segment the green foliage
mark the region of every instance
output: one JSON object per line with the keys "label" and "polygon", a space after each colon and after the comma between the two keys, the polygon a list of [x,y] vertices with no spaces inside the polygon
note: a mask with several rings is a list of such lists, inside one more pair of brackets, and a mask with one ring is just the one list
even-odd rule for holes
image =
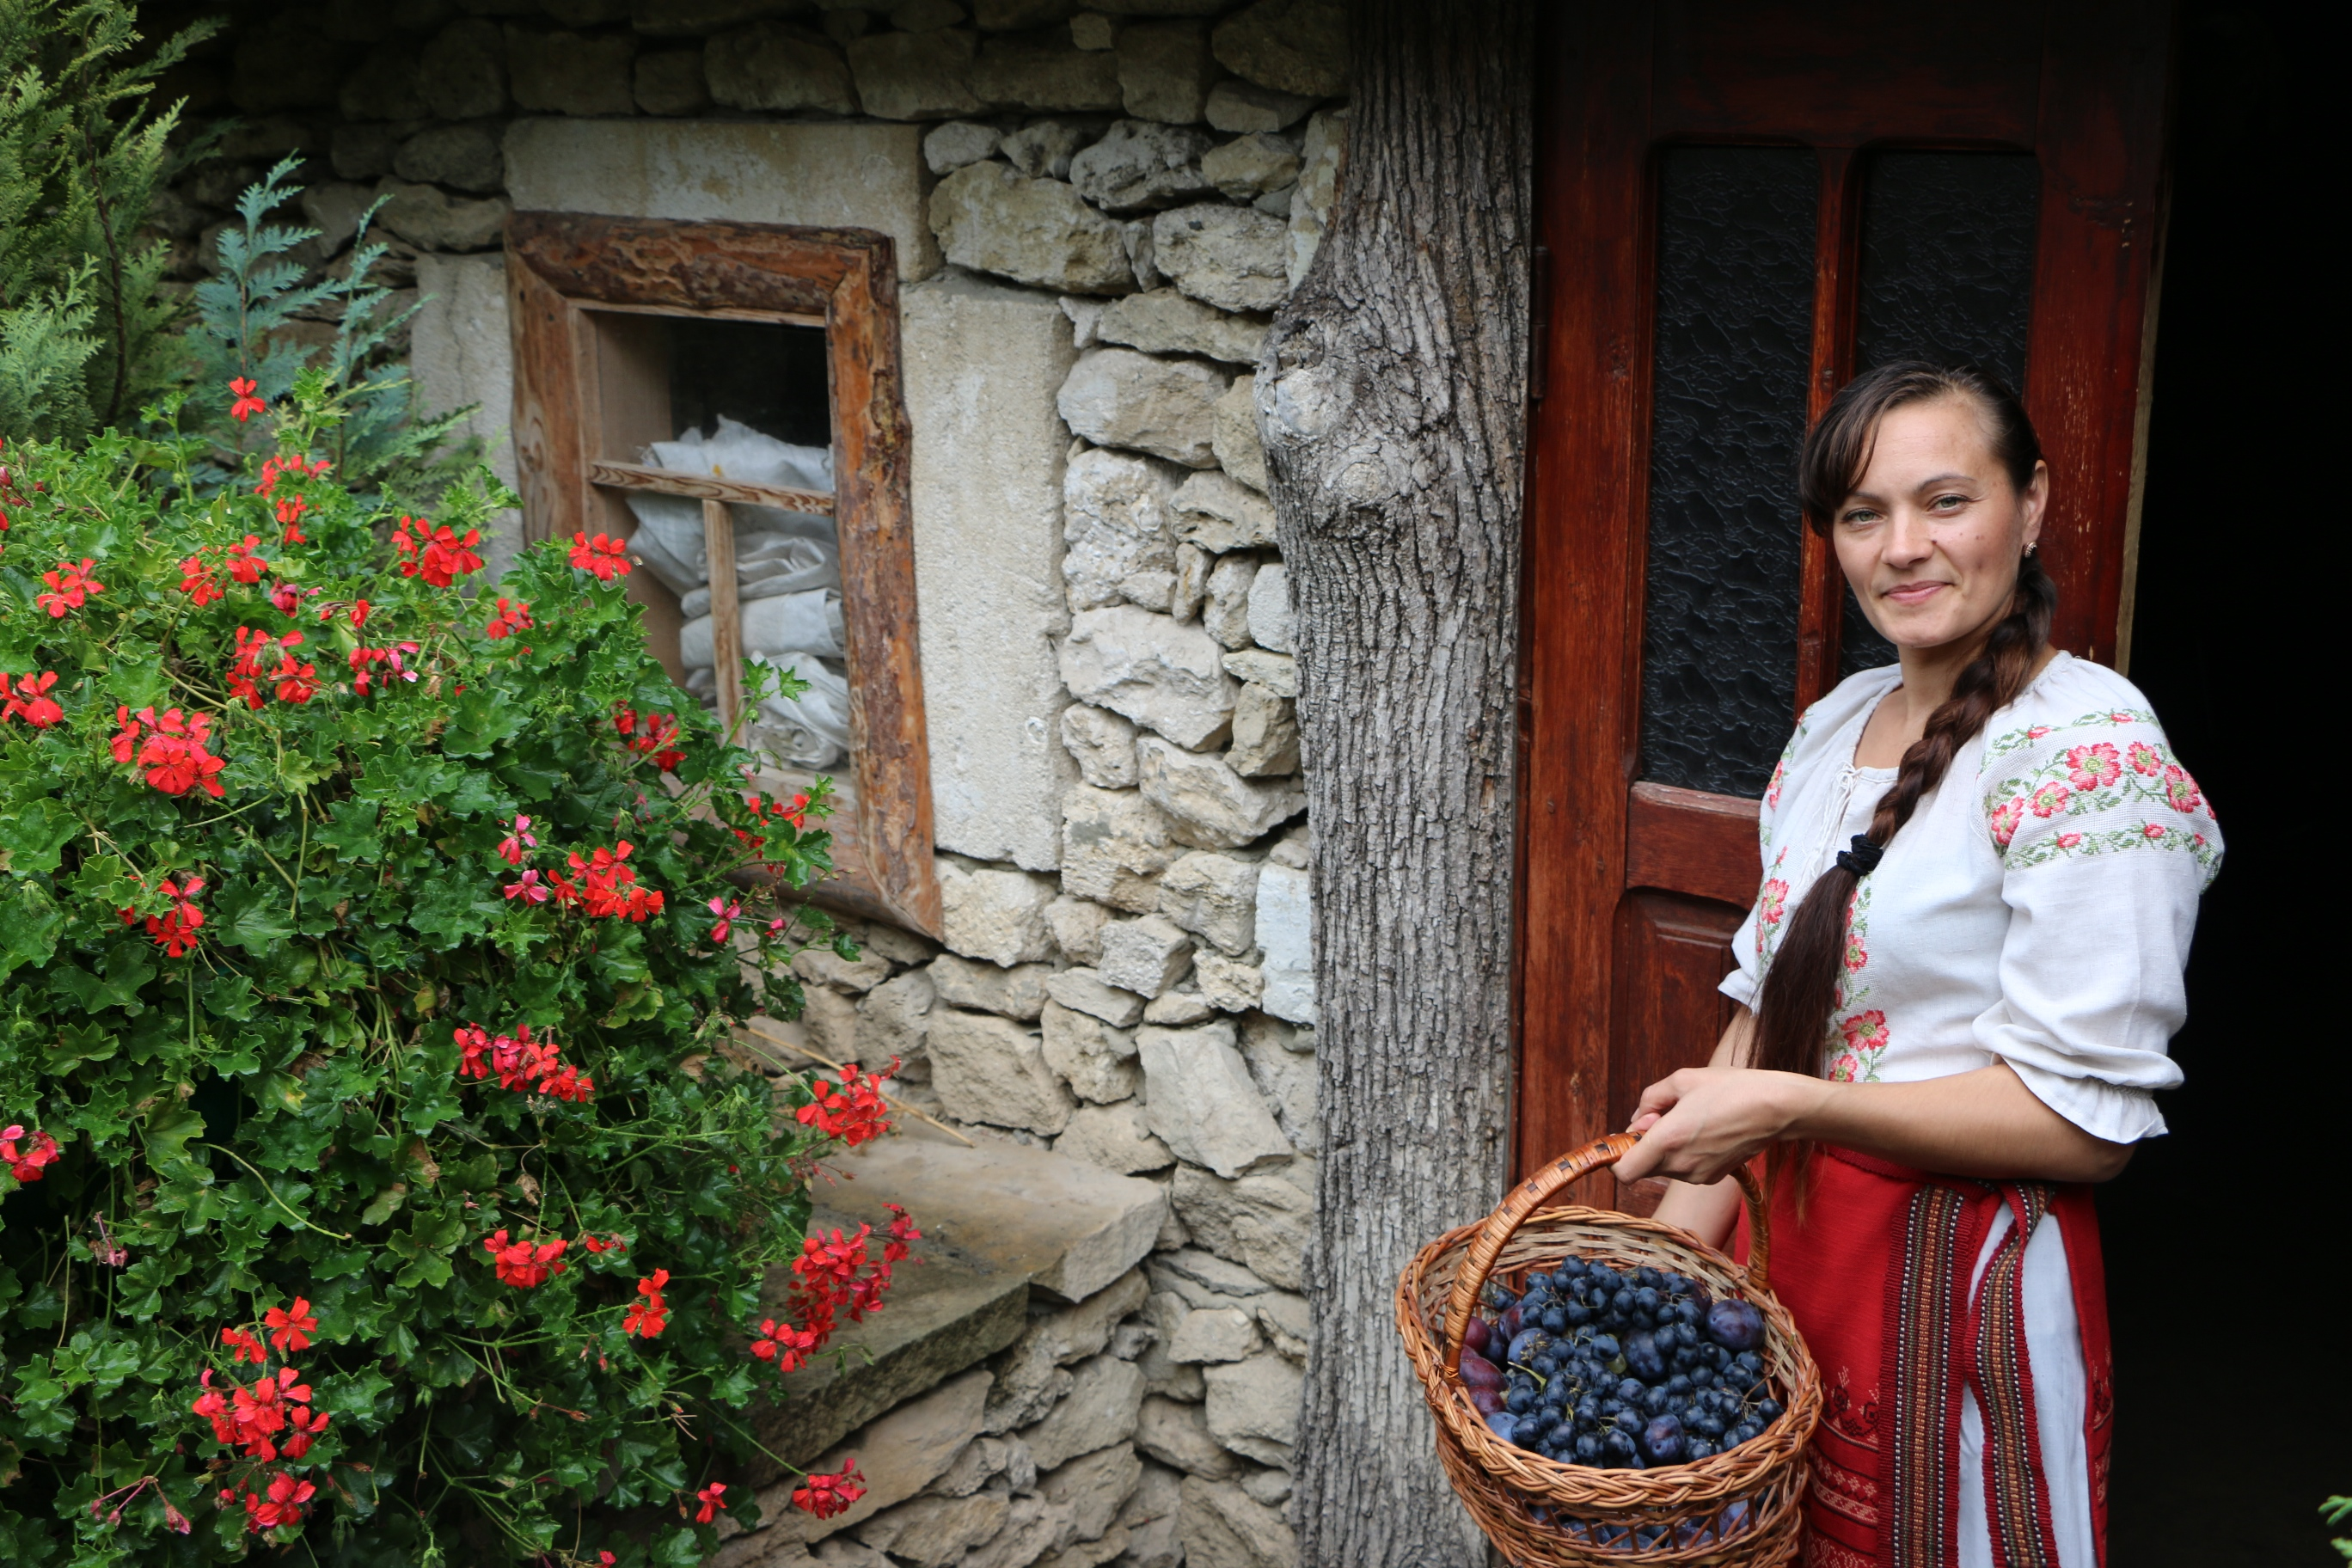
{"label": "green foliage", "polygon": [[[241,195],[239,223],[222,230],[218,238],[220,271],[194,289],[196,319],[187,337],[196,360],[196,396],[206,433],[232,461],[253,445],[247,427],[229,419],[231,381],[251,380],[266,402],[285,398],[314,357],[340,416],[327,437],[326,453],[347,486],[373,500],[379,490],[419,503],[433,502],[478,457],[468,443],[444,449],[452,433],[472,413],[472,405],[431,418],[421,416],[404,366],[392,360],[390,342],[421,306],[393,310],[390,291],[372,279],[386,247],[368,234],[375,208],[364,216],[340,276],[331,270],[310,281],[291,252],[320,231],[267,221],[299,194],[291,181],[300,160],[289,156]],[[321,357],[287,329],[299,318],[324,311],[334,314],[338,329]],[[227,474],[207,464],[197,470],[199,488],[212,489]]]}
{"label": "green foliage", "polygon": [[[2319,1509],[2326,1522],[2331,1526],[2341,1526],[2347,1518],[2352,1518],[2352,1497],[2336,1496],[2329,1498]],[[2352,1561],[2352,1539],[2337,1538],[2331,1542],[2340,1555],[2348,1561]]]}
{"label": "green foliage", "polygon": [[[299,381],[268,467],[203,500],[184,471],[198,444],[179,441],[175,484],[139,483],[131,441],[0,447],[0,668],[16,682],[0,732],[0,1560],[15,1565],[222,1562],[299,1539],[316,1563],[698,1561],[715,1534],[680,1506],[749,1442],[737,1417],[772,1365],[746,1354],[766,1268],[800,1254],[809,1161],[831,1144],[789,1116],[731,1041],[730,1025],[757,1008],[793,1016],[801,996],[782,963],[831,929],[787,901],[828,870],[826,833],[740,793],[748,763],[647,656],[635,605],[551,543],[524,552],[492,605],[462,595],[474,526],[508,498],[484,475],[448,496],[447,531],[404,552],[341,485],[287,462],[327,448],[336,408],[318,371]],[[313,1306],[317,1344],[273,1343],[266,1373],[291,1365],[331,1424],[306,1450],[258,1457],[226,1442],[197,1400],[257,1378],[223,1329],[263,1335],[300,1298]],[[468,1077],[461,1028],[553,1040],[593,1093],[554,1077]],[[484,1242],[501,1230],[530,1247],[565,1240],[564,1269],[536,1284],[503,1281]],[[247,1528],[275,1479],[316,1488],[299,1519]],[[669,1321],[658,1339],[626,1331],[656,1270],[668,1269]],[[274,508],[299,492],[302,542],[286,542]]]}
{"label": "green foliage", "polygon": [[161,392],[175,369],[176,347],[165,334],[174,307],[158,292],[166,250],[159,242],[139,248],[131,241],[158,183],[174,165],[168,144],[178,106],[151,116],[147,100],[154,79],[215,26],[209,23],[186,30],[141,61],[124,63],[140,38],[131,7],[122,0],[0,0],[0,436],[75,438],[127,417]]}

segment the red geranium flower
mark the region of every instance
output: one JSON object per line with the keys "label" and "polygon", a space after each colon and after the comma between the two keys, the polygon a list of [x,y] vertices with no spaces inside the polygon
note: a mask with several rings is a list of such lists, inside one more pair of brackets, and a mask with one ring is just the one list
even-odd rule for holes
{"label": "red geranium flower", "polygon": [[624,1334],[651,1338],[659,1336],[664,1331],[668,1310],[662,1292],[670,1277],[668,1269],[663,1268],[638,1282],[636,1289],[643,1300],[632,1303],[625,1316]]}
{"label": "red geranium flower", "polygon": [[283,1525],[299,1524],[305,1517],[304,1506],[315,1494],[316,1487],[309,1481],[298,1481],[291,1476],[281,1471],[271,1479],[265,1497],[247,1491],[243,1498],[249,1532],[256,1533]]}
{"label": "red geranium flower", "polygon": [[270,570],[270,563],[253,554],[260,542],[257,535],[247,534],[240,542],[227,547],[228,569],[233,579],[240,584],[250,584],[257,583],[260,577]]}
{"label": "red geranium flower", "polygon": [[532,819],[526,816],[519,815],[509,826],[510,830],[509,836],[500,841],[497,847],[497,854],[510,864],[520,865],[523,858],[522,850],[526,847],[538,847],[538,839],[530,831]]}
{"label": "red geranium flower", "polygon": [[535,1245],[528,1241],[511,1241],[508,1231],[502,1228],[482,1241],[483,1247],[493,1258],[497,1278],[502,1282],[529,1289],[545,1282],[551,1275],[565,1272],[568,1266],[559,1260],[569,1245],[560,1237]]}
{"label": "red geranium flower", "polygon": [[85,557],[78,564],[61,562],[57,569],[42,574],[49,590],[37,595],[37,601],[52,618],[62,618],[69,610],[84,607],[87,594],[105,592],[104,584],[94,580],[89,574],[95,559]]}
{"label": "red geranium flower", "polygon": [[694,1494],[701,1505],[694,1517],[698,1523],[709,1523],[714,1520],[716,1512],[727,1507],[722,1496],[727,1488],[724,1483],[712,1482]]}
{"label": "red geranium flower", "polygon": [[511,601],[499,596],[496,602],[496,613],[486,627],[486,637],[491,640],[502,640],[515,631],[531,629],[530,605],[525,601]]}
{"label": "red geranium flower", "polygon": [[5,705],[0,705],[0,722],[21,717],[33,729],[47,729],[61,721],[64,714],[60,705],[47,694],[58,680],[57,673],[32,672],[16,679],[13,695],[10,690],[10,677],[0,672],[0,697],[5,697]]}
{"label": "red geranium flower", "polygon": [[803,1477],[803,1485],[793,1491],[793,1500],[795,1506],[821,1520],[844,1512],[866,1494],[866,1480],[857,1471],[855,1458],[845,1463],[844,1468],[838,1474],[810,1474]]}
{"label": "red geranium flower", "polygon": [[230,412],[238,422],[246,422],[253,414],[267,411],[267,402],[257,395],[257,384],[252,378],[240,377],[230,380],[229,387],[235,397]]}
{"label": "red geranium flower", "polygon": [[283,1352],[295,1353],[306,1349],[312,1343],[319,1323],[306,1299],[297,1296],[290,1310],[272,1308],[264,1314],[264,1323],[269,1331],[268,1338],[272,1345]]}
{"label": "red geranium flower", "polygon": [[196,608],[224,596],[211,568],[199,552],[184,558],[180,566],[182,575],[181,591],[188,595]]}
{"label": "red geranium flower", "polygon": [[592,540],[584,531],[576,534],[568,559],[572,567],[593,573],[600,582],[608,583],[631,572],[632,566],[626,556],[625,542],[600,532]]}
{"label": "red geranium flower", "polygon": [[484,562],[472,547],[479,542],[478,530],[470,530],[461,538],[447,525],[435,525],[428,520],[403,516],[395,528],[393,542],[396,551],[407,558],[399,566],[403,576],[421,576],[427,584],[437,587],[451,586],[456,578],[480,569]]}
{"label": "red geranium flower", "polygon": [[28,1133],[21,1124],[13,1124],[0,1131],[0,1160],[21,1184],[42,1180],[45,1167],[56,1162],[60,1156],[59,1145],[47,1131],[37,1131]]}
{"label": "red geranium flower", "polygon": [[267,1352],[259,1340],[245,1330],[234,1327],[224,1327],[221,1331],[221,1340],[229,1349],[232,1362],[247,1361],[256,1365],[267,1364]]}

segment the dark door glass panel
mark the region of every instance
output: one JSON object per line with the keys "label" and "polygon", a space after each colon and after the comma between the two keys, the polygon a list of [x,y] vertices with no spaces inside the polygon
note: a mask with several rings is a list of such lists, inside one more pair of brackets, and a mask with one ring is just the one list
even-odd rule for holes
{"label": "dark door glass panel", "polygon": [[823,447],[832,445],[826,339],[824,329],[769,322],[681,317],[668,319],[671,409],[678,427],[713,431],[721,415],[789,444]]}
{"label": "dark door glass panel", "polygon": [[[1856,305],[1856,363],[1860,370],[1906,357],[1973,363],[2021,391],[2025,372],[2040,181],[2036,159],[2026,153],[1884,152],[1872,158],[1864,194]],[[1849,594],[1842,632],[1842,674],[1894,662],[1896,651],[1870,626]]]}
{"label": "dark door glass panel", "polygon": [[1800,593],[1800,518],[1793,479],[1804,426],[1811,345],[1819,172],[1814,153],[1799,148],[1673,148],[1661,160],[1653,412],[1644,630],[1641,777],[1659,783],[1731,795],[1759,795],[1792,725]]}

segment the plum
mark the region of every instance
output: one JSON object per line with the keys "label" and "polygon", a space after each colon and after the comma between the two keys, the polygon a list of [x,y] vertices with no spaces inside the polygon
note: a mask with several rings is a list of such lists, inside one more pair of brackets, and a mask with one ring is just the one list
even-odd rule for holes
{"label": "plum", "polygon": [[1643,1455],[1654,1464],[1674,1464],[1683,1461],[1685,1450],[1685,1434],[1681,1422],[1672,1414],[1662,1414],[1648,1422],[1642,1432],[1640,1439]]}
{"label": "plum", "polygon": [[1727,1299],[1715,1302],[1707,1311],[1706,1331],[1710,1339],[1734,1352],[1750,1352],[1762,1343],[1764,1337],[1764,1321],[1761,1312],[1751,1303],[1735,1299]]}
{"label": "plum", "polygon": [[1460,1370],[1465,1384],[1472,1387],[1501,1387],[1505,1381],[1503,1372],[1483,1354],[1465,1349],[1461,1358]]}
{"label": "plum", "polygon": [[1476,1352],[1483,1356],[1488,1354],[1494,1328],[1487,1320],[1472,1315],[1465,1331],[1463,1342],[1466,1350]]}
{"label": "plum", "polygon": [[1506,1356],[1506,1362],[1522,1366],[1530,1365],[1535,1357],[1553,1342],[1540,1328],[1531,1326],[1522,1330],[1510,1340]]}
{"label": "plum", "polygon": [[1498,1410],[1485,1412],[1486,1423],[1491,1430],[1505,1442],[1516,1442],[1517,1418],[1506,1412]]}
{"label": "plum", "polygon": [[1499,1387],[1472,1385],[1467,1390],[1472,1403],[1483,1415],[1491,1415],[1505,1409],[1507,1401],[1504,1390]]}
{"label": "plum", "polygon": [[1521,1305],[1515,1300],[1496,1320],[1494,1331],[1507,1344],[1520,1332],[1523,1315]]}

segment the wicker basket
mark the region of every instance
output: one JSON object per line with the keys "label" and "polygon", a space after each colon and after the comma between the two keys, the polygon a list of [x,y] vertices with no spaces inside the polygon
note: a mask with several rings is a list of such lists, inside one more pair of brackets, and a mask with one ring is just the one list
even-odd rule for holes
{"label": "wicker basket", "polygon": [[[1619,1568],[1622,1565],[1685,1564],[1715,1568],[1791,1563],[1799,1551],[1807,1447],[1822,1413],[1821,1378],[1787,1311],[1766,1288],[1769,1230],[1761,1193],[1745,1169],[1738,1172],[1751,1222],[1751,1262],[1744,1270],[1683,1231],[1656,1222],[1579,1206],[1542,1207],[1570,1182],[1620,1159],[1637,1140],[1617,1133],[1559,1159],[1520,1185],[1484,1223],[1451,1231],[1423,1248],[1402,1276],[1396,1299],[1399,1327],[1436,1420],[1439,1456],[1450,1479],[1483,1531],[1513,1568]],[[1643,1265],[1670,1268],[1703,1281],[1717,1297],[1737,1296],[1756,1304],[1766,1319],[1765,1373],[1785,1411],[1758,1438],[1699,1461],[1643,1470],[1588,1468],[1558,1463],[1497,1437],[1473,1403],[1458,1371],[1463,1337],[1479,1292],[1490,1276],[1519,1288],[1531,1266],[1553,1267],[1568,1254],[1626,1268]],[[1643,1549],[1634,1533],[1654,1524],[1670,1526],[1663,1541]]]}

